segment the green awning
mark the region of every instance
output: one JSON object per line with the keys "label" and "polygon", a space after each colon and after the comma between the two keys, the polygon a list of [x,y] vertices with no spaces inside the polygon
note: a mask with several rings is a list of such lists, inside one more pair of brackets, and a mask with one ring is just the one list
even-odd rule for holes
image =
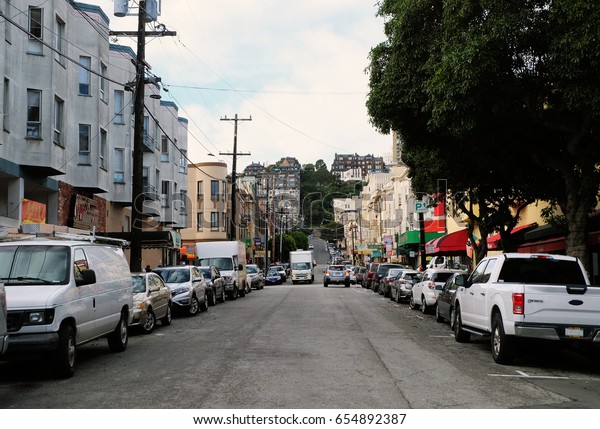
{"label": "green awning", "polygon": [[[399,239],[399,246],[414,245],[418,245],[420,242],[420,230],[413,230],[412,231],[408,231],[402,234]],[[425,232],[425,242],[430,241],[445,235],[443,232]]]}

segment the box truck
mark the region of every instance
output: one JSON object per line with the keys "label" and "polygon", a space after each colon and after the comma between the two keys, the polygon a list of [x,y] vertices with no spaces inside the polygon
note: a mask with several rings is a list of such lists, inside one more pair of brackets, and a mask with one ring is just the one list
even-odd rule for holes
{"label": "box truck", "polygon": [[304,250],[300,251],[290,251],[290,262],[292,283],[296,284],[300,282],[313,283],[314,281],[314,267],[316,264],[313,257],[313,250]]}
{"label": "box truck", "polygon": [[244,297],[250,286],[247,281],[246,264],[246,248],[245,243],[238,241],[215,241],[211,242],[200,242],[196,244],[196,266],[216,266],[219,270],[225,281],[225,288],[229,298],[235,300],[238,296]]}

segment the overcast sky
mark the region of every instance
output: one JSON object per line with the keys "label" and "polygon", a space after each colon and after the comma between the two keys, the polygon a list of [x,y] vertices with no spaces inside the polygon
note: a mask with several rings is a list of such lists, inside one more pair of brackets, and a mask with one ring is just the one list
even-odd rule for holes
{"label": "overcast sky", "polygon": [[[179,115],[189,120],[189,157],[194,163],[221,159],[231,165],[231,156],[220,156],[219,152],[233,152],[234,123],[220,120],[225,117],[253,118],[238,124],[238,151],[252,155],[238,157],[237,170],[241,171],[252,162],[271,164],[286,156],[296,157],[302,165],[322,158],[330,168],[335,153],[351,153],[380,155],[391,152],[391,136],[380,134],[370,125],[365,105],[369,79],[365,73],[370,48],[384,40],[383,21],[376,16],[376,0],[163,0],[162,14],[157,21],[178,34],[174,37],[147,39],[146,59],[168,90],[162,93],[163,100],[175,102],[179,107]],[[137,17],[114,17],[114,0],[91,0],[83,3],[99,5],[109,17],[111,30],[137,30]],[[115,43],[130,46],[136,51],[135,41],[121,36]]]}

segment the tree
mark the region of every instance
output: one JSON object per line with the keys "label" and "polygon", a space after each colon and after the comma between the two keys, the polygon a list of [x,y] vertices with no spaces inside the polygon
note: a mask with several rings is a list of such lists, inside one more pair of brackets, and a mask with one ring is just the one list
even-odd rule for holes
{"label": "tree", "polygon": [[304,249],[304,250],[308,249],[308,238],[306,234],[300,231],[293,231],[289,233],[292,238],[294,239],[296,247],[296,249]]}
{"label": "tree", "polygon": [[321,238],[327,241],[331,241],[331,242],[335,241],[340,240],[344,237],[344,226],[337,222],[331,221],[321,226],[320,230],[321,232]]}
{"label": "tree", "polygon": [[[598,86],[600,54],[598,48],[600,5],[582,0],[499,2],[472,0],[383,0],[378,13],[386,18],[385,31],[388,39],[371,50],[370,91],[367,103],[372,123],[381,131],[397,130],[403,141],[407,164],[420,191],[435,187],[431,178],[447,177],[449,189],[460,202],[465,194],[480,206],[479,213],[471,212],[483,235],[497,229],[507,241],[517,219],[509,208],[537,199],[553,200],[565,213],[569,227],[566,251],[584,260],[588,216],[599,200],[599,159],[597,126],[600,108],[600,90]],[[485,235],[480,241],[485,248]]]}

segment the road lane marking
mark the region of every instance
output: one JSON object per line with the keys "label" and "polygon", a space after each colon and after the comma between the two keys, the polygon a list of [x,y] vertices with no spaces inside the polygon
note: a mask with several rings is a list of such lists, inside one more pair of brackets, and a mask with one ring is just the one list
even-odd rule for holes
{"label": "road lane marking", "polygon": [[522,371],[516,370],[516,374],[487,374],[488,376],[493,377],[500,377],[517,378],[540,379],[562,379],[567,380],[571,378],[564,376],[537,375],[530,375]]}

